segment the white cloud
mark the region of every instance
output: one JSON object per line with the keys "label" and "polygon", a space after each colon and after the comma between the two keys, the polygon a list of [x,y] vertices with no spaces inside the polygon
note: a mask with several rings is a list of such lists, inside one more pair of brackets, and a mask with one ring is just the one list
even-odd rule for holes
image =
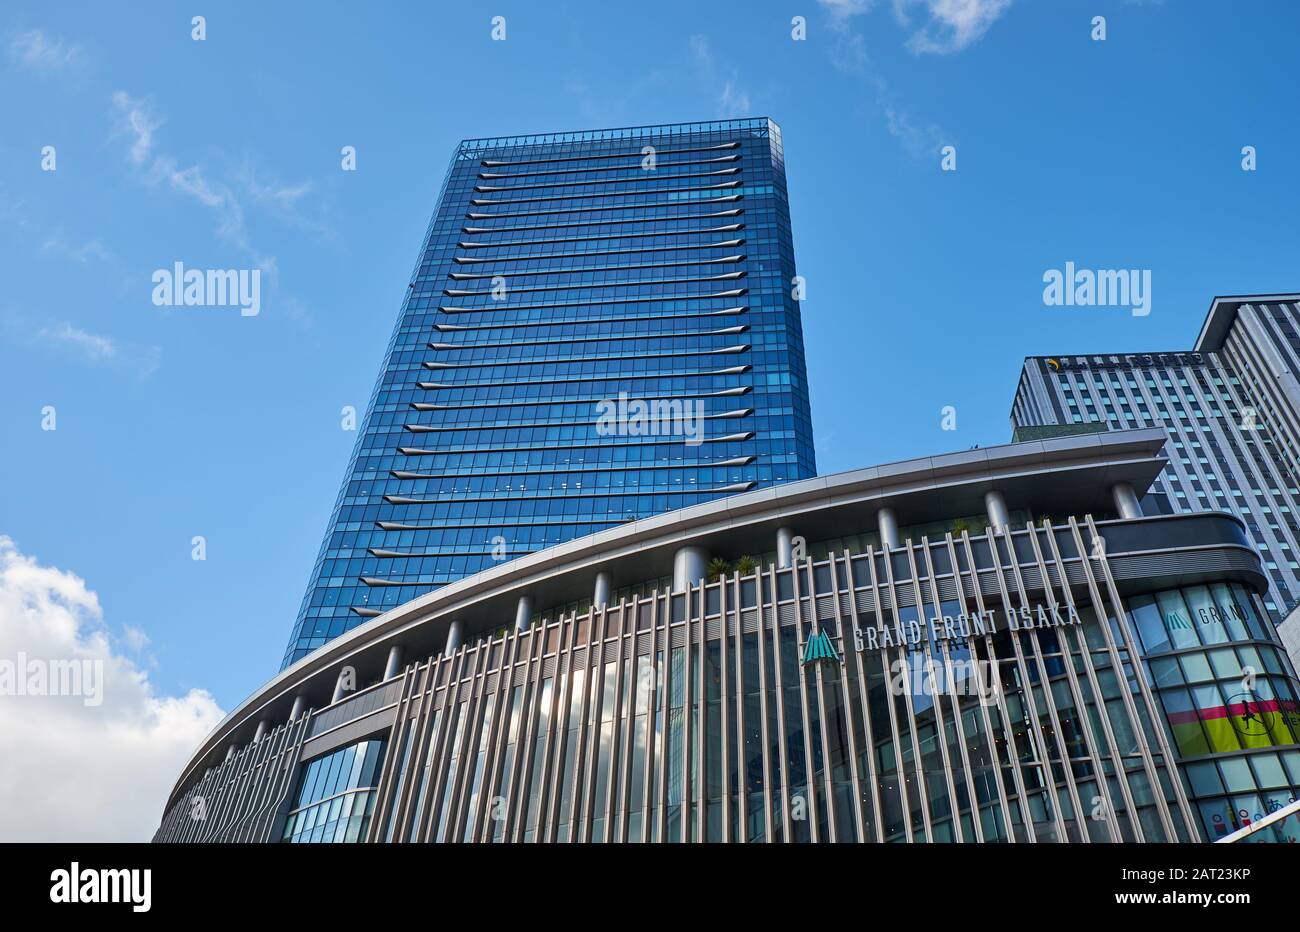
{"label": "white cloud", "polygon": [[61,71],[80,62],[82,56],[80,48],[49,37],[41,29],[33,29],[13,34],[8,47],[9,57],[12,62],[30,69],[47,72]]}
{"label": "white cloud", "polygon": [[286,318],[293,321],[305,329],[311,329],[315,324],[315,318],[311,310],[298,298],[291,296],[286,296],[280,299],[280,308]]}
{"label": "white cloud", "polygon": [[704,36],[696,34],[691,36],[689,40],[689,45],[698,65],[704,68],[712,68],[714,65],[712,54],[708,41]]}
{"label": "white cloud", "polygon": [[217,219],[217,235],[253,258],[257,267],[269,275],[275,275],[276,257],[261,254],[250,242],[246,229],[244,209],[237,195],[226,185],[210,180],[199,165],[181,166],[177,159],[168,154],[155,152],[154,133],[163,123],[153,115],[149,104],[122,91],[115,91],[111,99],[118,122],[118,131],[131,139],[129,151],[130,161],[142,169],[147,184],[164,184],[174,191],[194,200],[214,213]]}
{"label": "white cloud", "polygon": [[[911,11],[920,6],[929,19],[909,37],[906,45],[912,52],[944,54],[959,51],[979,40],[1010,6],[1013,0],[893,0],[893,11],[896,19],[904,28],[911,28]],[[860,37],[851,34],[851,20],[873,9],[874,0],[817,0],[829,15],[831,28],[842,37],[832,49],[832,62],[841,71],[859,70],[865,62],[862,50],[853,43],[846,44],[845,39],[850,38],[860,41]]]}
{"label": "white cloud", "polygon": [[839,31],[832,46],[831,58],[833,66],[839,71],[846,73],[859,73],[865,70],[868,63],[864,37],[860,34],[846,29]]}
{"label": "white cloud", "polygon": [[719,101],[719,106],[724,114],[741,116],[749,114],[751,107],[750,97],[746,91],[735,86],[734,81],[728,80],[724,85]]}
{"label": "white cloud", "polygon": [[874,76],[869,80],[875,90],[876,100],[885,119],[885,127],[889,134],[900,142],[909,155],[918,159],[938,157],[940,147],[946,142],[950,142],[942,128],[931,122],[917,122],[907,110],[899,106],[888,83],[880,76]]}
{"label": "white cloud", "polygon": [[150,170],[149,177],[154,183],[163,182],[176,192],[184,195],[213,211],[217,218],[217,235],[255,257],[260,265],[269,261],[272,265],[274,260],[258,256],[248,240],[243,207],[236,195],[225,185],[209,181],[200,166],[194,165],[183,168],[170,156],[161,155],[156,157]]}
{"label": "white cloud", "polygon": [[66,240],[61,230],[56,230],[47,237],[42,243],[42,250],[68,256],[83,265],[88,264],[91,259],[110,260],[114,258],[111,252],[97,239],[88,240],[80,243],[71,243]]}
{"label": "white cloud", "polygon": [[0,189],[0,229],[30,228],[32,224],[28,217],[25,205],[3,189]]}
{"label": "white cloud", "polygon": [[937,157],[942,144],[943,134],[939,127],[931,123],[919,125],[914,122],[908,113],[898,110],[891,104],[883,104],[887,131],[901,142],[908,153],[917,158],[932,156]]}
{"label": "white cloud", "polygon": [[142,165],[148,160],[153,144],[153,132],[162,125],[153,116],[148,106],[144,101],[132,98],[123,91],[115,91],[111,98],[120,120],[121,126],[132,138],[130,157],[135,164]]}
{"label": "white cloud", "polygon": [[[872,0],[819,0],[820,5],[831,15],[830,24],[834,36],[830,56],[833,67],[843,73],[856,75],[871,87],[888,133],[899,141],[908,154],[917,159],[935,157],[946,138],[944,131],[934,123],[916,121],[909,112],[898,104],[888,82],[870,66],[864,38],[854,27],[853,19],[867,12],[874,6]],[[934,10],[951,6],[965,6],[972,2],[978,5],[981,0],[894,0],[894,10],[906,27],[905,5],[925,1]],[[982,0],[998,4],[1004,0]]]}
{"label": "white cloud", "polygon": [[929,21],[909,38],[907,45],[912,52],[945,54],[959,51],[978,41],[1011,5],[1012,0],[894,0],[895,13],[903,24],[908,24],[908,12],[911,7],[923,6],[929,14]]}
{"label": "white cloud", "polygon": [[37,333],[37,339],[48,342],[73,347],[92,360],[115,358],[119,351],[114,339],[89,333],[66,322],[62,322],[58,326],[51,328],[44,328]]}
{"label": "white cloud", "polygon": [[863,36],[852,28],[852,20],[870,10],[874,4],[874,0],[817,0],[830,17],[829,23],[834,36],[831,48],[831,61],[836,70],[845,73],[861,73],[866,69],[868,58]]}
{"label": "white cloud", "polygon": [[689,45],[702,81],[711,90],[717,90],[718,115],[723,118],[749,115],[751,107],[749,93],[738,84],[738,73],[734,70],[727,73],[716,62],[707,38],[699,34],[690,36]]}
{"label": "white cloud", "polygon": [[874,4],[874,0],[817,0],[820,4],[831,15],[833,25],[841,25],[846,21],[851,18],[867,12]]}
{"label": "white cloud", "polygon": [[[147,841],[157,825],[170,787],[191,753],[224,715],[208,692],[194,688],[183,696],[159,696],[137,663],[117,652],[115,639],[104,625],[99,599],[77,575],[41,564],[19,551],[11,539],[0,535],[0,661],[16,662],[21,652],[30,662],[81,661],[102,665],[102,703],[93,706],[82,696],[0,695],[0,734],[4,734],[5,752],[0,757],[0,841]],[[140,633],[124,633],[128,646],[142,644]]]}
{"label": "white cloud", "polygon": [[306,209],[302,203],[314,189],[312,182],[304,181],[294,184],[282,182],[277,178],[264,181],[255,168],[248,163],[236,174],[235,183],[248,197],[252,203],[288,226],[328,238],[333,237],[333,229],[320,209]]}
{"label": "white cloud", "polygon": [[11,314],[2,322],[11,330],[31,344],[69,353],[88,363],[104,365],[131,372],[142,379],[152,374],[160,366],[162,351],[160,347],[151,345],[123,344],[111,337],[92,333],[65,321],[56,322],[50,325],[34,326],[31,321]]}
{"label": "white cloud", "polygon": [[305,195],[312,190],[312,182],[302,182],[296,185],[281,184],[277,181],[266,184],[260,183],[252,171],[244,173],[243,182],[252,196],[260,202],[272,204],[285,208],[291,208]]}

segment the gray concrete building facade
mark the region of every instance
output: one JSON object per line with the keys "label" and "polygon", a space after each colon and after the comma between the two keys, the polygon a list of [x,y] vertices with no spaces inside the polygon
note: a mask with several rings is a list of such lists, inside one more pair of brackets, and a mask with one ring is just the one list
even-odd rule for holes
{"label": "gray concrete building facade", "polygon": [[1049,427],[1078,431],[1161,426],[1169,432],[1168,466],[1153,484],[1146,508],[1181,513],[1214,510],[1236,514],[1244,521],[1271,583],[1263,602],[1274,622],[1280,624],[1300,599],[1300,385],[1300,294],[1215,297],[1195,343],[1189,349],[1171,352],[1036,356],[1025,359],[1011,412],[1013,437],[1045,436]]}

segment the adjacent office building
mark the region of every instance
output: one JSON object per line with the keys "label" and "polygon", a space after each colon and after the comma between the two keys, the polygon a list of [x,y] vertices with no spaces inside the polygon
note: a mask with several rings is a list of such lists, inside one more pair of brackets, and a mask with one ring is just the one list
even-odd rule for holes
{"label": "adjacent office building", "polygon": [[1279,624],[1300,600],[1300,359],[1300,294],[1215,297],[1196,343],[1189,349],[1171,352],[1044,356],[1026,358],[1010,417],[1016,438],[1038,437],[1049,424],[1080,430],[1162,426],[1170,432],[1169,466],[1153,485],[1148,509],[1167,509],[1174,512],[1225,511],[1241,517],[1262,557],[1270,586],[1263,603],[1275,623]]}
{"label": "adjacent office building", "polygon": [[393,336],[282,663],[286,667],[354,627],[423,594],[511,559],[662,512],[816,474],[780,128],[765,118],[462,141],[456,148],[404,299]]}

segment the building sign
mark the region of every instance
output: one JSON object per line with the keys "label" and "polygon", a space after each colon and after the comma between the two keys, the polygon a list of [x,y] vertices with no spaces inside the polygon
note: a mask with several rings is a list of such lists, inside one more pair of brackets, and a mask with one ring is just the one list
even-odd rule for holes
{"label": "building sign", "polygon": [[840,663],[841,659],[832,642],[827,632],[823,629],[810,635],[801,660],[801,664],[818,661],[828,661]]}
{"label": "building sign", "polygon": [[[1082,619],[1073,604],[1035,603],[1016,608],[1005,608],[1000,612],[991,609],[979,612],[932,616],[924,622],[911,620],[853,629],[853,650],[860,652],[900,648],[909,651],[921,650],[922,646],[950,642],[963,642],[973,638],[996,634],[1000,626],[1008,631],[1026,631],[1082,625]],[[828,631],[824,628],[810,634],[801,657],[801,665],[819,661],[843,662]]]}
{"label": "building sign", "polygon": [[[1228,621],[1235,621],[1246,625],[1247,619],[1245,611],[1234,599],[1220,604],[1212,603],[1196,606],[1196,615],[1200,625],[1217,625],[1221,627]],[[1177,630],[1193,631],[1193,626],[1186,614],[1177,609],[1163,613],[1165,625],[1171,635]]]}
{"label": "building sign", "polygon": [[922,643],[937,643],[968,640],[974,637],[996,634],[1000,623],[1009,631],[1031,630],[1082,625],[1082,620],[1073,604],[1062,605],[1055,602],[1049,605],[1038,603],[1023,606],[1019,609],[1005,608],[1000,614],[992,610],[955,615],[933,616],[923,623],[917,620],[854,629],[854,649],[860,652],[902,647],[911,650],[918,649]]}
{"label": "building sign", "polygon": [[1147,368],[1157,366],[1177,366],[1200,365],[1205,361],[1202,353],[1158,353],[1156,354],[1133,354],[1092,356],[1042,357],[1043,363],[1053,371],[1060,372],[1069,369],[1086,369]]}

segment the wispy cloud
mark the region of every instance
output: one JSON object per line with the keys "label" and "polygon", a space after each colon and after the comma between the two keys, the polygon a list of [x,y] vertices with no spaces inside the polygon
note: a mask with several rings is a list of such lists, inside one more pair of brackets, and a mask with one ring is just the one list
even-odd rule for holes
{"label": "wispy cloud", "polygon": [[831,56],[832,65],[839,71],[846,73],[860,73],[866,70],[869,61],[863,36],[856,32],[846,29],[840,29],[837,33],[832,45]]}
{"label": "wispy cloud", "polygon": [[92,361],[117,358],[119,352],[116,342],[108,337],[92,334],[63,321],[55,327],[42,328],[36,335],[38,340],[56,345],[71,347]]}
{"label": "wispy cloud", "polygon": [[33,29],[15,33],[10,39],[8,53],[10,61],[22,67],[41,72],[59,72],[78,64],[84,59],[80,47],[49,36],[43,30]]}
{"label": "wispy cloud", "polygon": [[334,230],[320,206],[311,207],[307,202],[314,189],[313,182],[284,183],[275,178],[264,181],[251,164],[246,163],[237,173],[235,183],[254,205],[272,215],[278,220],[288,226],[332,239]]}
{"label": "wispy cloud", "polygon": [[882,78],[872,77],[872,83],[875,88],[877,101],[885,118],[886,128],[890,135],[900,142],[909,155],[919,159],[936,157],[946,138],[944,131],[936,124],[925,121],[919,122],[909,113],[896,104],[892,91]]}
{"label": "wispy cloud", "polygon": [[60,322],[54,326],[42,328],[36,332],[35,339],[39,342],[52,347],[69,351],[92,363],[102,363],[130,370],[140,378],[146,378],[157,369],[161,361],[161,347],[155,346],[123,345],[113,338],[88,332],[67,322]]}
{"label": "wispy cloud", "polygon": [[[163,148],[158,131],[166,122],[156,114],[150,101],[119,89],[110,96],[116,136],[126,141],[128,158],[142,183],[175,192],[210,212],[215,220],[217,236],[249,257],[273,287],[277,285],[278,259],[255,246],[246,216],[271,217],[279,223],[329,238],[334,231],[324,218],[324,207],[312,204],[315,187],[311,181],[285,182],[255,170],[251,158],[239,164],[227,159],[216,171],[198,163],[187,164]],[[278,294],[276,299],[288,318],[310,327],[311,313],[287,294]]]}
{"label": "wispy cloud", "polygon": [[115,91],[112,96],[113,107],[118,116],[121,130],[132,138],[129,152],[131,161],[137,165],[142,165],[147,162],[153,147],[153,133],[162,125],[152,114],[144,101],[132,98],[123,91]]}
{"label": "wispy cloud", "polygon": [[722,113],[729,115],[747,115],[751,109],[751,104],[748,92],[737,86],[733,79],[725,82],[719,98],[719,103]]}
{"label": "wispy cloud", "polygon": [[867,12],[874,4],[874,0],[817,0],[820,4],[831,16],[833,24],[843,23],[852,18]]}
{"label": "wispy cloud", "polygon": [[70,258],[82,265],[88,264],[92,260],[110,260],[115,257],[97,238],[78,243],[70,243],[64,237],[61,231],[55,231],[43,240],[41,246],[46,253],[53,253]]}
{"label": "wispy cloud", "polygon": [[818,0],[819,4],[829,15],[829,24],[833,37],[831,49],[831,61],[836,70],[846,73],[861,73],[867,68],[868,60],[864,37],[853,29],[853,20],[871,9],[874,0]]}
{"label": "wispy cloud", "polygon": [[[902,27],[912,31],[905,46],[915,53],[947,54],[960,51],[978,41],[1012,4],[1012,0],[892,0],[893,16]],[[840,71],[860,71],[865,64],[861,37],[851,30],[852,21],[874,9],[875,0],[817,0],[828,15],[830,27],[837,35],[832,51],[832,61]],[[913,23],[913,15],[919,12],[925,18],[919,23]]]}
{"label": "wispy cloud", "polygon": [[7,315],[1,322],[12,337],[30,346],[70,356],[84,363],[126,370],[142,379],[151,375],[160,365],[162,352],[159,346],[124,343],[112,337],[91,332],[66,321],[57,321],[50,323],[36,323],[18,315]]}
{"label": "wispy cloud", "polygon": [[1012,0],[894,0],[894,10],[900,22],[910,27],[910,13],[917,7],[923,7],[929,18],[908,40],[907,47],[915,53],[949,54],[960,51],[981,39],[988,30],[1011,6]]}
{"label": "wispy cloud", "polygon": [[237,197],[225,184],[209,181],[200,165],[182,167],[172,156],[160,155],[154,159],[148,177],[154,182],[164,183],[174,191],[190,198],[214,212],[218,220],[217,235],[253,256],[260,265],[274,264],[274,257],[261,257],[248,240],[243,206]]}
{"label": "wispy cloud", "polygon": [[706,37],[697,34],[690,37],[689,46],[702,80],[711,90],[716,89],[718,94],[717,101],[720,117],[747,116],[751,109],[751,101],[747,90],[740,86],[737,71],[733,69],[729,70],[718,64]]}
{"label": "wispy cloud", "polygon": [[250,170],[243,175],[244,185],[253,197],[262,203],[273,204],[285,208],[294,207],[301,198],[312,190],[312,182],[302,182],[295,185],[285,185],[277,181],[265,184],[260,183]]}
{"label": "wispy cloud", "polygon": [[3,188],[0,188],[0,229],[5,230],[29,229],[32,225],[25,204]]}
{"label": "wispy cloud", "polygon": [[707,38],[702,35],[697,34],[690,37],[689,43],[692,54],[699,65],[706,68],[712,68],[714,64],[711,50]]}
{"label": "wispy cloud", "polygon": [[273,276],[276,269],[276,257],[261,253],[251,243],[246,229],[244,209],[239,199],[229,186],[209,179],[200,165],[182,166],[176,158],[168,154],[156,151],[155,132],[163,123],[153,112],[148,102],[120,90],[113,93],[111,99],[119,134],[130,139],[129,160],[141,169],[145,183],[166,185],[170,189],[191,199],[213,212],[217,219],[217,235],[253,258],[258,268]]}
{"label": "wispy cloud", "polygon": [[[830,54],[831,64],[840,72],[857,76],[871,88],[888,133],[900,142],[906,152],[915,159],[934,157],[946,138],[942,129],[934,123],[916,119],[898,102],[887,80],[871,68],[864,37],[855,27],[855,20],[873,8],[873,0],[818,0],[829,16],[829,24],[833,37]],[[895,0],[895,11],[901,13],[902,4],[921,0]],[[942,6],[950,0],[928,0],[935,6]],[[951,0],[960,5],[967,0]]]}
{"label": "wispy cloud", "polygon": [[136,627],[129,625],[125,625],[123,632],[123,639],[131,650],[137,653],[141,652],[150,643],[150,639],[144,631]]}

